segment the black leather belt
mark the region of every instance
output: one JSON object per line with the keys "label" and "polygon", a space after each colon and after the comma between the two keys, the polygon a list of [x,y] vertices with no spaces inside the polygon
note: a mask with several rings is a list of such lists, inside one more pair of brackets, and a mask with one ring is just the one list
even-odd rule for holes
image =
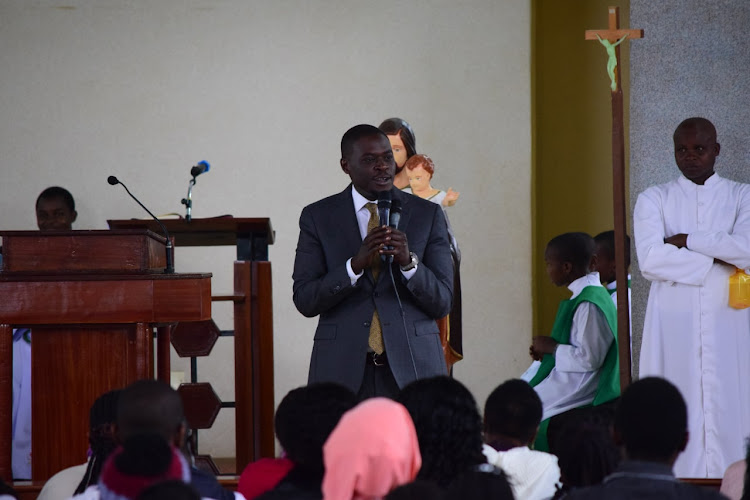
{"label": "black leather belt", "polygon": [[366,363],[376,366],[384,366],[388,364],[387,356],[385,352],[378,354],[374,352],[367,352],[366,357]]}

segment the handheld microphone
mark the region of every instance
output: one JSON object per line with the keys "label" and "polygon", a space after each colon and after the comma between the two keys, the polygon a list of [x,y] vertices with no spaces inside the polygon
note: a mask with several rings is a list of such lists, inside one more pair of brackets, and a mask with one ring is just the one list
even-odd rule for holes
{"label": "handheld microphone", "polygon": [[[389,221],[389,225],[391,228],[398,229],[402,212],[401,200],[397,199],[393,199],[391,205]],[[389,255],[387,260],[388,264],[392,264],[394,255]],[[391,247],[387,247],[388,249],[393,248]]]}
{"label": "handheld microphone", "polygon": [[382,191],[378,193],[378,201],[377,201],[379,217],[380,226],[388,225],[389,223],[391,207],[392,203],[390,191]]}
{"label": "handheld microphone", "polygon": [[114,176],[109,176],[107,180],[110,185],[115,185],[120,184],[133,199],[157,222],[161,228],[166,238],[166,264],[165,273],[170,274],[174,273],[173,252],[173,246],[168,232],[166,228],[160,220],[147,208],[130,192],[126,185],[121,182]]}
{"label": "handheld microphone", "polygon": [[210,164],[205,161],[201,161],[196,165],[192,167],[190,172],[191,176],[195,178],[201,174],[210,171]]}

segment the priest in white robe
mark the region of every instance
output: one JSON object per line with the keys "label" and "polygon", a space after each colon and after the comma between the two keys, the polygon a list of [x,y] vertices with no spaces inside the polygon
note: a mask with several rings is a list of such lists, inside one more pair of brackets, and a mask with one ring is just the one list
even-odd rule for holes
{"label": "priest in white robe", "polygon": [[720,478],[730,464],[744,457],[745,440],[750,434],[750,309],[736,310],[728,305],[729,277],[738,269],[750,268],[750,185],[724,179],[714,172],[714,162],[720,151],[714,126],[706,119],[692,118],[680,123],[674,134],[675,158],[682,175],[674,181],[649,188],[639,195],[634,212],[634,233],[639,264],[644,277],[652,282],[647,306],[640,360],[640,377],[659,376],[667,378],[679,388],[688,405],[689,439],[686,451],[680,455],[675,465],[677,477],[703,477]]}

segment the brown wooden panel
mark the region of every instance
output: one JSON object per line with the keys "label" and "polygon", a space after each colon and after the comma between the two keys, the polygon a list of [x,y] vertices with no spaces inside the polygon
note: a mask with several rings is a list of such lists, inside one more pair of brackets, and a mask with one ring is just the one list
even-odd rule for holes
{"label": "brown wooden panel", "polygon": [[144,272],[150,270],[162,270],[166,267],[165,238],[146,230],[116,231],[95,230],[93,231],[65,231],[57,232],[23,231],[2,232],[3,244],[3,272],[53,272],[58,273],[92,271]]}
{"label": "brown wooden panel", "polygon": [[32,479],[43,480],[62,469],[85,462],[87,446],[88,412],[95,399],[105,392],[125,386],[139,379],[153,377],[151,350],[152,334],[145,324],[140,325],[61,327],[37,327],[32,329],[32,391],[34,395],[32,403]]}
{"label": "brown wooden panel", "polygon": [[0,280],[0,319],[11,324],[92,323],[174,322],[182,320],[195,321],[210,319],[211,312],[210,275],[176,275],[134,276],[129,279],[114,279],[110,274],[107,280],[88,279],[84,277],[60,281],[48,280],[40,276],[27,276],[13,280],[5,278]]}
{"label": "brown wooden panel", "polygon": [[211,319],[211,297],[210,280],[202,279],[185,279],[176,281],[170,280],[155,280],[153,292],[154,296],[152,309],[154,314],[153,321],[160,322],[193,321],[199,321]]}
{"label": "brown wooden panel", "polygon": [[274,422],[274,367],[271,263],[254,261],[252,265],[252,304],[253,342],[253,374],[255,459],[262,457],[275,457]]}
{"label": "brown wooden panel", "polygon": [[[212,246],[237,245],[238,234],[245,233],[266,234],[268,238],[268,245],[273,244],[275,235],[269,218],[236,218],[228,215],[220,217],[193,219],[189,222],[183,219],[177,219],[163,220],[162,222],[173,237],[176,246]],[[114,230],[135,229],[141,229],[146,228],[157,233],[162,233],[155,220],[127,219],[129,220],[107,220],[109,227]]]}
{"label": "brown wooden panel", "polygon": [[254,440],[252,362],[251,309],[251,263],[247,261],[234,261],[234,294],[244,296],[244,300],[240,302],[235,302],[234,311],[235,376],[235,414],[237,471],[243,471],[246,465],[255,459],[255,445]]}

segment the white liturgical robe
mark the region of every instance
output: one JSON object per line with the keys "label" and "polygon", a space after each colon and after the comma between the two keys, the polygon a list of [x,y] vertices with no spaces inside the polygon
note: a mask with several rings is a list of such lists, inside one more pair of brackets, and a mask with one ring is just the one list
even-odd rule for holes
{"label": "white liturgical robe", "polygon": [[[687,402],[689,439],[687,449],[679,457],[674,468],[677,477],[721,477],[729,465],[745,456],[744,443],[750,432],[750,309],[736,310],[728,306],[728,280],[736,268],[713,261],[717,259],[741,268],[750,268],[750,185],[733,182],[714,174],[702,185],[697,185],[682,176],[675,181],[649,188],[639,195],[634,212],[634,234],[639,265],[643,276],[652,282],[647,307],[641,351],[639,376],[663,376],[676,385]],[[688,234],[687,249],[664,243],[664,238],[682,233]]]}

